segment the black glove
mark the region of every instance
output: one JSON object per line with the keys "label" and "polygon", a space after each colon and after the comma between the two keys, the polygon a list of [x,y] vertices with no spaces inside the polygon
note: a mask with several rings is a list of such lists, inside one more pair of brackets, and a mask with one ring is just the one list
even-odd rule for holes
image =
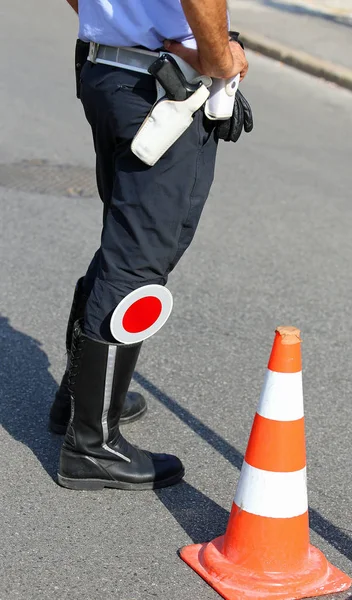
{"label": "black glove", "polygon": [[247,133],[251,132],[253,128],[253,117],[251,108],[248,102],[241,92],[237,90],[235,97],[234,107],[232,116],[226,120],[219,120],[215,130],[218,138],[228,142],[230,141],[237,142],[243,130]]}
{"label": "black glove", "polygon": [[239,43],[239,44],[242,48],[244,51],[244,46],[241,40],[239,39],[240,33],[235,31],[229,31],[229,37],[231,41],[235,41],[235,42]]}

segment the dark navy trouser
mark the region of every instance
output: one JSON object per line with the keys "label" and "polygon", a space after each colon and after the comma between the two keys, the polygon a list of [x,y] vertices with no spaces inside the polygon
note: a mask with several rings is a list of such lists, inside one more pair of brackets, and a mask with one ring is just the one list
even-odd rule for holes
{"label": "dark navy trouser", "polygon": [[217,144],[212,123],[205,118],[202,109],[196,112],[193,123],[153,167],[149,167],[134,156],[130,149],[131,141],[156,99],[155,81],[152,76],[103,65],[86,62],[81,74],[81,98],[87,118],[91,126],[96,154],[96,168],[99,193],[104,204],[101,244],[90,265],[84,280],[84,291],[89,294],[84,321],[84,333],[98,339],[111,340],[109,325],[112,312],[120,301],[130,292],[144,285],[152,283],[165,285],[169,274],[189,245],[193,237],[213,179]]}

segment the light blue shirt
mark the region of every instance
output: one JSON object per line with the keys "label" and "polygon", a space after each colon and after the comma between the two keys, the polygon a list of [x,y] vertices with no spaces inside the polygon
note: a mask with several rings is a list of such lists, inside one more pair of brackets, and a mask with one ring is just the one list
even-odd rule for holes
{"label": "light blue shirt", "polygon": [[151,50],[161,47],[165,39],[173,39],[182,42],[186,41],[187,45],[193,45],[194,38],[183,11],[180,0],[79,0],[79,38],[85,41],[91,41],[111,46],[143,46]]}

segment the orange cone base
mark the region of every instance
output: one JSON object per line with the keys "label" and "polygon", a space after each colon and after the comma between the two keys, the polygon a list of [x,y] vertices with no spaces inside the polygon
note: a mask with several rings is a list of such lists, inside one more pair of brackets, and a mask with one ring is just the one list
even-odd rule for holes
{"label": "orange cone base", "polygon": [[309,556],[303,570],[295,573],[257,573],[229,561],[221,552],[224,535],[208,543],[188,546],[181,549],[180,557],[226,600],[256,600],[270,598],[278,600],[293,600],[318,596],[344,591],[350,587],[352,581],[349,577],[329,563],[323,554],[316,547],[309,546]]}

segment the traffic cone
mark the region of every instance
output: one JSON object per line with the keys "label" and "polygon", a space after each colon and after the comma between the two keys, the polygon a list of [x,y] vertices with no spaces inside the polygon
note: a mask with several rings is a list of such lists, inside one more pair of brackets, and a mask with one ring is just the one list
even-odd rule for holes
{"label": "traffic cone", "polygon": [[309,543],[308,505],[306,479],[306,465],[300,339],[300,331],[292,327],[278,327],[276,333],[267,373],[245,456],[226,533],[210,542],[184,547],[180,552],[181,558],[191,567],[226,600],[236,600],[274,598],[278,600],[292,600],[338,592],[348,589],[352,582],[350,578],[328,562],[324,555]]}

